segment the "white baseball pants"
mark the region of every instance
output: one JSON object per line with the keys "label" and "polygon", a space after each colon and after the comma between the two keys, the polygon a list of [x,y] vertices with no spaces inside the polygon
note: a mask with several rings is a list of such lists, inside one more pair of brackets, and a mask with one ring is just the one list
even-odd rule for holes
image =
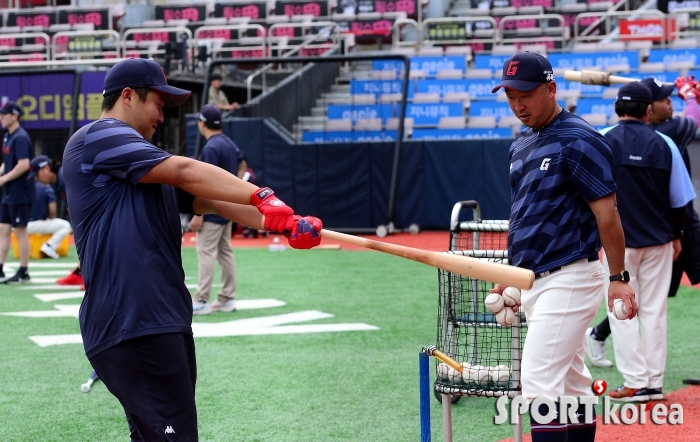
{"label": "white baseball pants", "polygon": [[527,318],[528,326],[522,358],[522,394],[529,401],[540,395],[556,400],[561,396],[592,396],[592,377],[584,362],[584,336],[600,305],[600,300],[603,295],[605,273],[600,262],[583,259],[565,266],[560,270],[542,278],[536,279],[532,289],[522,291],[521,296],[522,305]]}
{"label": "white baseball pants", "polygon": [[[667,354],[667,300],[672,271],[673,243],[637,249],[625,248],[625,266],[630,274],[630,286],[635,291],[639,314],[631,320],[617,320],[612,313],[608,312],[614,345],[615,359],[618,370],[624,377],[624,386],[631,388],[662,388]],[[608,278],[605,278],[607,289],[609,285]]]}
{"label": "white baseball pants", "polygon": [[28,234],[50,234],[53,236],[46,242],[55,250],[58,248],[67,235],[69,235],[72,231],[71,224],[66,220],[58,218],[52,218],[54,219],[49,219],[33,221],[28,222],[27,229]]}

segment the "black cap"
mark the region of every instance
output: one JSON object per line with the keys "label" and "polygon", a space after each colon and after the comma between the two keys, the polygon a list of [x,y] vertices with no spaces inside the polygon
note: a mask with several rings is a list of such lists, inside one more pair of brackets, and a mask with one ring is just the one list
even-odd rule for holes
{"label": "black cap", "polygon": [[10,113],[18,116],[19,117],[23,116],[23,111],[21,107],[14,102],[10,101],[7,101],[0,106],[0,114],[10,114]]}
{"label": "black cap", "polygon": [[652,94],[648,87],[639,81],[635,81],[633,82],[627,83],[620,87],[617,96],[617,101],[640,102],[650,104],[652,103]]}
{"label": "black cap", "polygon": [[197,116],[199,120],[203,121],[208,128],[213,129],[222,129],[222,114],[219,108],[214,105],[208,104],[201,108]]}
{"label": "black cap", "polygon": [[492,93],[496,93],[501,87],[506,88],[510,88],[524,92],[528,92],[534,89],[541,84],[554,81],[554,76],[552,67],[548,60],[543,56],[539,54],[528,52],[521,52],[505,60],[502,73],[502,80],[497,86],[492,89]]}
{"label": "black cap", "polygon": [[39,170],[46,166],[50,164],[50,159],[46,156],[42,155],[38,156],[31,160],[30,165],[30,172],[27,179],[31,179],[35,177]]}
{"label": "black cap", "polygon": [[178,106],[185,102],[192,92],[168,85],[167,79],[161,66],[156,61],[139,58],[131,58],[117,63],[107,71],[104,81],[103,96],[116,92],[121,92],[125,87],[133,88],[148,88],[162,92],[167,95],[165,103],[165,107],[173,107]]}
{"label": "black cap", "polygon": [[641,81],[651,92],[653,101],[661,100],[669,97],[672,93],[675,88],[675,84],[664,84],[656,79],[649,77]]}
{"label": "black cap", "polygon": [[210,81],[217,80],[221,80],[223,79],[221,74],[217,73],[213,73],[210,77]]}

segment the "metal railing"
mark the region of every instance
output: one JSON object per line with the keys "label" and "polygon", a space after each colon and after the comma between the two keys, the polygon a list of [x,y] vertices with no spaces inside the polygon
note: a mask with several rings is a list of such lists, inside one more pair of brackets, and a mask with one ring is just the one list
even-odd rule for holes
{"label": "metal railing", "polygon": [[166,51],[163,46],[169,42],[172,44],[181,41],[183,36],[185,37],[189,50],[192,39],[192,33],[188,28],[182,27],[164,27],[160,28],[132,28],[128,29],[122,33],[121,41],[122,55],[125,57],[139,57],[154,58],[164,56]]}
{"label": "metal railing", "polygon": [[[566,35],[568,29],[564,17],[559,14],[533,14],[531,15],[513,15],[505,16],[500,20],[498,28],[499,34],[499,39],[502,44],[521,42],[537,43],[544,42],[543,37],[551,37],[553,41],[560,40],[563,48],[567,42]],[[511,29],[505,30],[507,24],[527,20],[533,20],[537,22],[533,28],[527,28],[518,27]],[[550,19],[558,22],[559,26],[549,26]],[[512,37],[506,37],[506,33],[515,35]],[[523,35],[529,32],[532,36]]]}
{"label": "metal railing", "polygon": [[[202,26],[196,29],[194,35],[193,47],[207,46],[208,51],[210,58],[216,58],[225,52],[231,52],[234,58],[248,52],[254,56],[267,56],[266,30],[261,24],[242,23],[231,25],[214,25]],[[254,34],[254,36],[248,36],[248,34]]]}
{"label": "metal railing", "polygon": [[[573,38],[574,42],[596,42],[604,39],[610,35],[613,29],[617,26],[620,19],[643,18],[658,18],[664,20],[665,14],[657,10],[647,10],[645,11],[633,10],[631,11],[624,11],[606,12],[602,14],[599,12],[590,12],[578,14],[575,19],[574,24],[574,34]],[[594,22],[589,25],[579,33],[580,21],[586,18],[597,18]],[[594,29],[602,25],[606,31],[598,35],[588,35],[591,29]],[[658,34],[663,44],[665,43],[665,37],[662,33]],[[647,37],[655,37],[658,35],[644,35]]]}
{"label": "metal railing", "polygon": [[[26,32],[24,33],[18,33],[0,34],[0,62],[29,62],[34,64],[41,63],[51,60],[51,39],[46,33],[40,32]],[[22,44],[18,46],[18,40]],[[8,54],[2,54],[5,50]],[[3,63],[3,66],[7,65]]]}
{"label": "metal railing", "polygon": [[118,58],[121,58],[120,41],[120,36],[118,32],[111,30],[97,31],[65,31],[57,32],[52,38],[51,48],[52,48],[52,60],[70,59]]}
{"label": "metal railing", "polygon": [[[494,18],[489,16],[476,16],[472,17],[427,18],[420,26],[421,30],[421,43],[446,44],[485,43],[495,44],[498,36],[496,23]],[[459,38],[447,40],[443,38],[432,40],[428,34],[432,26],[441,24],[439,23],[463,23],[465,28],[465,34]],[[486,22],[490,24],[490,28],[480,29],[474,29],[474,23]],[[492,35],[488,36],[489,32]]]}

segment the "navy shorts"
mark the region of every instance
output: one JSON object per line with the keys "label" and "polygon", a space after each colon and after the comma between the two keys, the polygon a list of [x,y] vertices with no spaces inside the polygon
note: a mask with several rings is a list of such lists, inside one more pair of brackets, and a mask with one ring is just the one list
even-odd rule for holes
{"label": "navy shorts", "polygon": [[29,221],[32,204],[17,204],[19,205],[2,204],[0,208],[0,224],[9,224],[13,227],[26,227]]}
{"label": "navy shorts", "polygon": [[192,442],[198,440],[196,407],[195,402],[196,364],[193,336],[179,333],[149,335],[124,341],[90,358],[90,362],[101,380],[112,394],[119,400],[125,411],[132,442],[159,441],[182,441]]}

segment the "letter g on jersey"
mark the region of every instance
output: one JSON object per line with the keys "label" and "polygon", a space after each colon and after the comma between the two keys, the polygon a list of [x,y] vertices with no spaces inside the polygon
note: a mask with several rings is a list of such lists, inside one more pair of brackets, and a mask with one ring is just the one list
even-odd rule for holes
{"label": "letter g on jersey", "polygon": [[547,171],[550,165],[551,159],[552,158],[544,158],[542,162],[540,168],[540,170]]}

